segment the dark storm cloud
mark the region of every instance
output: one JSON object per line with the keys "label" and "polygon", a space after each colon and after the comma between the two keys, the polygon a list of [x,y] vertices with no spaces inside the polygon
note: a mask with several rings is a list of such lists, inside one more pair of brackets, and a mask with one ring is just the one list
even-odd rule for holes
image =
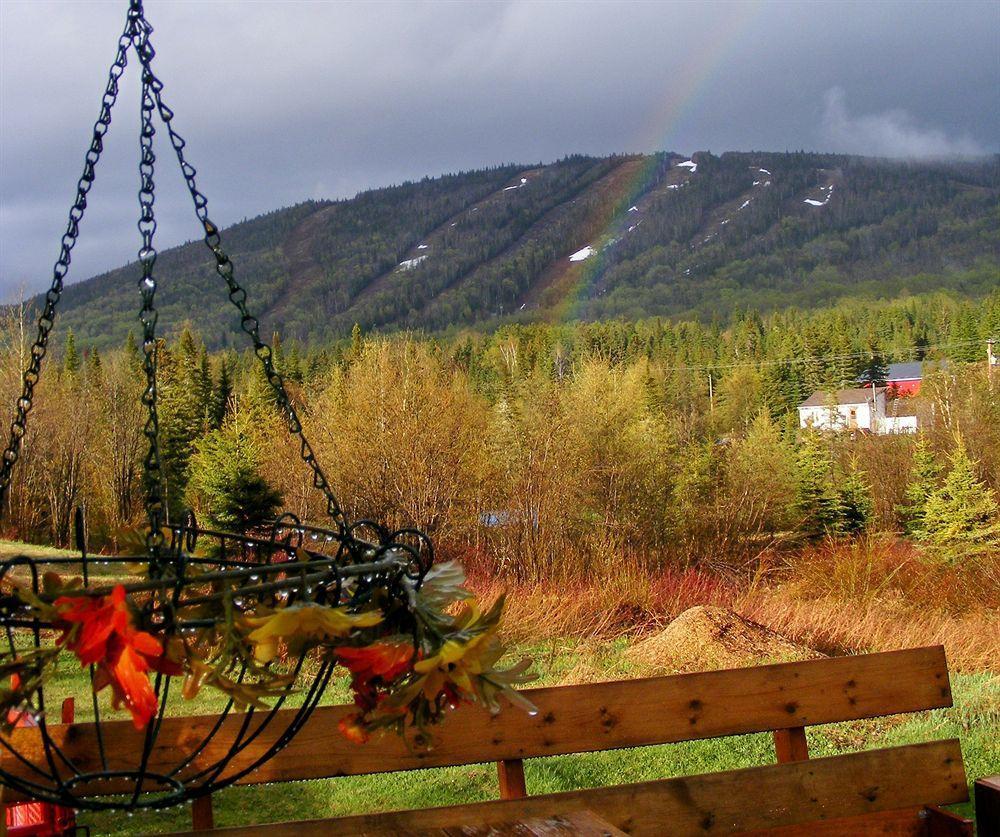
{"label": "dark storm cloud", "polygon": [[[498,162],[552,160],[568,153],[654,150],[809,149],[906,156],[942,156],[997,151],[1000,134],[1000,7],[995,3],[822,3],[536,2],[476,3],[175,2],[147,0],[159,70],[217,222],[226,224],[308,198],[348,196],[365,187]],[[126,2],[0,0],[0,300],[46,286]],[[78,280],[129,260],[135,252],[137,91],[133,80],[124,90],[70,276]],[[177,175],[162,152],[158,199],[161,247],[178,243],[197,234]]]}

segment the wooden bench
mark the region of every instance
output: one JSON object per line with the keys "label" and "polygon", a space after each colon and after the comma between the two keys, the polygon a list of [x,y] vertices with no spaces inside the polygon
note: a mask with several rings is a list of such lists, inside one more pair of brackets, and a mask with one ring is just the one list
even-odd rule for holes
{"label": "wooden bench", "polygon": [[[210,797],[198,801],[192,810],[196,832],[216,835],[287,834],[291,835],[452,833],[447,829],[465,824],[478,826],[590,812],[625,833],[646,835],[747,833],[831,835],[835,834],[972,835],[972,823],[938,807],[969,800],[959,741],[952,739],[810,760],[805,727],[952,706],[952,698],[944,650],[937,647],[646,679],[526,690],[540,712],[532,717],[512,708],[493,718],[473,705],[460,708],[440,727],[434,748],[416,752],[391,734],[359,747],[342,739],[336,724],[352,706],[321,707],[285,749],[238,784],[274,783],[488,762],[498,763],[500,800],[466,805],[273,825],[214,830]],[[528,797],[523,759],[617,749],[759,732],[773,732],[776,764],[709,774]],[[165,719],[150,765],[176,763],[176,750],[201,737],[210,717]],[[75,760],[96,759],[92,728],[80,723],[53,731]],[[104,738],[112,743],[111,762],[127,756],[137,739],[129,721]],[[269,743],[265,734],[229,765],[236,772]],[[202,756],[211,760],[226,742],[225,728]]]}

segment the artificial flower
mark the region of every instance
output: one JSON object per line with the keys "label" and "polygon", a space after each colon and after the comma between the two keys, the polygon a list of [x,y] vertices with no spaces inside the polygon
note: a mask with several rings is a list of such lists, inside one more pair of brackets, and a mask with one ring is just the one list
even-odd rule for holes
{"label": "artificial flower", "polygon": [[411,670],[414,653],[412,644],[407,643],[381,642],[361,647],[339,647],[334,650],[339,660],[352,674],[352,687],[355,705],[366,711],[374,709],[380,700],[379,688],[389,686],[401,675]]}
{"label": "artificial flower", "polygon": [[143,729],[157,711],[158,700],[149,680],[149,671],[156,671],[170,675],[181,674],[181,667],[166,655],[160,641],[148,633],[137,629],[128,605],[124,587],[118,584],[108,596],[64,596],[56,599],[54,606],[58,614],[55,626],[64,632],[57,644],[72,651],[84,666],[92,664],[96,666],[94,689],[98,692],[108,685],[112,688],[114,708],[126,707],[132,716],[136,729]]}
{"label": "artificial flower", "polygon": [[446,640],[435,655],[417,662],[414,666],[414,671],[423,676],[422,691],[427,700],[433,700],[450,684],[454,684],[462,692],[468,694],[474,692],[473,678],[487,670],[492,660],[486,662],[485,658],[489,656],[491,640],[494,636],[491,632],[481,634],[464,641],[453,639]]}
{"label": "artificial flower", "polygon": [[390,683],[410,668],[414,654],[412,645],[407,643],[393,643],[380,642],[361,647],[339,647],[334,650],[340,662],[352,673],[355,683],[368,683],[379,677],[383,683]]}
{"label": "artificial flower", "polygon": [[351,742],[357,744],[365,744],[369,739],[369,733],[364,723],[358,714],[351,714],[342,718],[338,724],[339,731]]}
{"label": "artificial flower", "polygon": [[266,663],[277,657],[279,640],[283,640],[291,646],[300,647],[310,641],[321,642],[344,637],[356,628],[366,628],[379,624],[384,619],[381,611],[370,611],[359,613],[351,613],[345,609],[312,603],[306,603],[299,605],[291,605],[263,616],[244,618],[246,625],[254,629],[247,636],[248,641],[254,645],[254,655],[257,662]]}

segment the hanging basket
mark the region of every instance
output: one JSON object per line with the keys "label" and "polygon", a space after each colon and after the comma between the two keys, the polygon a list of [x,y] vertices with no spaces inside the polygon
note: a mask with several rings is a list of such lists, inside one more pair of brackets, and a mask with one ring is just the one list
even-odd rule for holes
{"label": "hanging basket", "polygon": [[[261,613],[281,614],[309,608],[380,621],[362,630],[367,640],[382,635],[411,637],[407,657],[415,652],[419,628],[410,611],[431,561],[430,543],[411,532],[398,533],[376,544],[339,531],[304,525],[288,514],[257,537],[199,529],[190,512],[182,525],[172,526],[160,559],[144,579],[127,580],[146,557],[80,555],[76,559],[15,557],[0,564],[0,621],[5,633],[2,665],[24,693],[16,708],[8,708],[0,773],[6,785],[32,798],[80,809],[166,808],[231,784],[263,764],[297,733],[318,703],[339,659],[322,645],[265,661],[238,652],[227,657],[226,643],[252,635]],[[50,731],[51,703],[63,690],[37,688],[29,681],[34,674],[44,679],[50,653],[66,653],[65,633],[77,626],[74,641],[85,642],[73,613],[98,607],[117,596],[125,603],[130,629],[156,639],[164,665],[150,665],[149,706],[140,706],[138,696],[123,694],[120,682],[102,690],[107,660],[87,665],[86,691],[79,690],[73,740],[65,739],[66,726]],[[220,706],[203,732],[181,749],[156,745],[170,708],[181,706],[197,678],[211,681],[217,672],[226,682],[198,683],[200,689],[215,685]],[[101,724],[132,714],[136,746],[123,761],[124,747],[107,748]],[[54,589],[54,574],[83,581],[70,589]],[[325,639],[351,642],[349,632]],[[82,515],[77,515],[78,541],[82,540]],[[260,644],[249,640],[245,649],[259,652]],[[63,668],[72,674],[71,657]]]}
{"label": "hanging basket", "polygon": [[[357,712],[341,721],[342,731],[356,742],[383,728],[422,737],[425,729],[462,701],[476,701],[497,712],[499,696],[532,709],[511,687],[531,679],[526,661],[504,670],[495,667],[502,650],[495,636],[503,600],[483,613],[463,588],[461,570],[450,564],[434,566],[432,542],[418,530],[391,531],[372,521],[349,522],[318,463],[246,299],[208,210],[152,65],[154,53],[141,0],[131,1],[43,310],[0,470],[0,514],[4,509],[63,286],[129,53],[135,53],[142,70],[140,153],[139,282],[148,451],[144,463],[148,528],[141,556],[88,555],[81,512],[76,514],[77,559],[18,556],[0,562],[0,775],[4,787],[37,800],[85,810],[163,809],[220,790],[256,770],[301,731],[336,669],[349,675]],[[202,529],[189,511],[180,523],[169,521],[163,497],[158,418],[154,189],[154,114],[165,128],[219,273],[305,463],[325,501],[329,525],[309,526],[290,514],[247,534]],[[197,698],[208,702],[208,715],[196,724],[174,716],[194,714],[183,702]],[[76,724],[54,724],[60,700],[73,698]]]}

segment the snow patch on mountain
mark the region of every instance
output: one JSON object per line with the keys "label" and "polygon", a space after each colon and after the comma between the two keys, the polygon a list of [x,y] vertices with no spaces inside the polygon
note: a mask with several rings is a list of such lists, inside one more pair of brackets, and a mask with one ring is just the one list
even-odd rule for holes
{"label": "snow patch on mountain", "polygon": [[428,255],[422,255],[414,258],[405,260],[399,263],[398,270],[405,271],[411,270],[427,259]]}
{"label": "snow patch on mountain", "polygon": [[804,202],[809,205],[818,207],[826,205],[829,201],[833,190],[833,186],[832,184],[826,187],[821,187],[821,190],[826,189],[827,193],[825,199],[821,201],[809,198],[805,199]]}

